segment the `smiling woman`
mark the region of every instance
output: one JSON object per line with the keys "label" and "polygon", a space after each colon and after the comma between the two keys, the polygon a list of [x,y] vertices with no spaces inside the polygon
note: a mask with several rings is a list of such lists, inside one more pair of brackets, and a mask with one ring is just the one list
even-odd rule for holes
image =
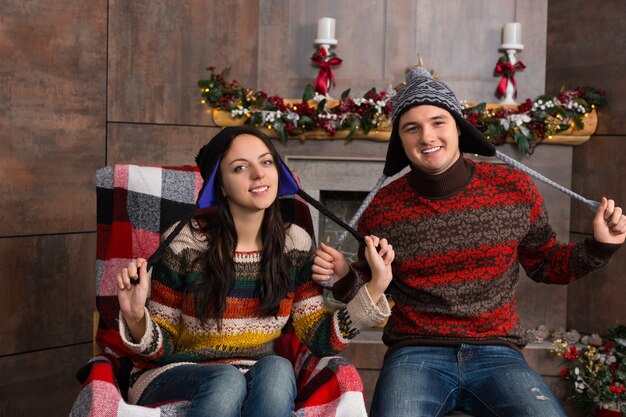
{"label": "smiling woman", "polygon": [[[278,184],[278,172],[272,155],[267,145],[258,137],[248,134],[244,134],[235,138],[224,155],[220,165],[220,171],[222,179],[222,189],[231,213],[236,217],[256,214],[262,220],[263,210],[268,208],[273,203],[277,196]],[[245,242],[243,231],[238,230],[238,251],[241,246],[246,246],[246,250],[261,250],[260,236],[250,238],[255,241]]]}
{"label": "smiling woman", "polygon": [[361,329],[381,322],[391,313],[383,292],[370,292],[369,288],[386,288],[390,280],[390,267],[383,257],[388,255],[376,253],[377,237],[365,238],[369,264],[372,271],[372,285],[360,287],[354,298],[338,311],[332,312],[325,308],[322,288],[311,279],[311,267],[315,249],[311,236],[297,224],[284,222],[277,197],[295,194],[298,186],[269,139],[262,133],[250,127],[241,126],[225,128],[200,150],[196,159],[204,184],[200,192],[195,213],[167,230],[153,263],[150,301],[146,309],[149,280],[145,258],[132,262],[116,275],[120,310],[119,323],[122,342],[132,352],[133,366],[128,400],[141,406],[177,400],[190,401],[187,416],[290,416],[295,407],[296,379],[292,363],[274,351],[275,344],[288,322],[292,322],[296,334],[312,353],[322,356],[333,355],[342,350]]}

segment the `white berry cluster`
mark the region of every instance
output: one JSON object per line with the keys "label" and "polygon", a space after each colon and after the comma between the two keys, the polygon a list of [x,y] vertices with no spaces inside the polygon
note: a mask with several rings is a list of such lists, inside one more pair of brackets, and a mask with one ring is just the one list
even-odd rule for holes
{"label": "white berry cluster", "polygon": [[337,114],[324,113],[318,115],[318,118],[323,119],[333,120],[337,120]]}
{"label": "white berry cluster", "polygon": [[583,114],[587,112],[587,110],[581,105],[577,102],[573,100],[569,102],[562,105],[568,109],[576,111],[579,113]]}
{"label": "white berry cluster", "polygon": [[262,112],[263,122],[264,124],[269,123],[269,124],[273,124],[276,119],[281,117],[283,113],[279,110],[275,111],[264,111]]}
{"label": "white berry cluster", "polygon": [[230,112],[232,118],[235,118],[248,115],[249,113],[250,115],[250,110],[240,105],[235,109],[231,110],[231,114]]}
{"label": "white berry cluster", "polygon": [[545,110],[554,107],[558,104],[554,102],[556,99],[544,101],[540,99],[533,103],[531,111],[541,110]]}
{"label": "white berry cluster", "polygon": [[377,113],[381,113],[383,108],[387,104],[387,100],[380,100],[374,101],[373,99],[359,98],[355,98],[353,101],[356,106],[359,107],[364,104],[369,104],[374,106],[376,110]]}

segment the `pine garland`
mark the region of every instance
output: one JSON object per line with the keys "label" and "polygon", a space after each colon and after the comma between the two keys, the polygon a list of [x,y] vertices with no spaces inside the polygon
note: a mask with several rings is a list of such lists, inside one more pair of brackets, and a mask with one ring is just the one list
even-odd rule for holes
{"label": "pine garland", "polygon": [[[339,131],[348,131],[347,140],[351,139],[359,131],[366,135],[374,129],[391,129],[391,120],[392,98],[396,90],[378,92],[374,87],[359,98],[351,98],[349,89],[343,92],[339,100],[331,100],[314,92],[310,84],[306,86],[300,102],[290,102],[278,96],[242,87],[236,80],[227,81],[229,67],[218,73],[214,67],[208,67],[209,78],[198,81],[202,96],[202,103],[219,110],[227,112],[235,119],[244,119],[244,124],[275,130],[280,138],[285,141],[306,132],[322,129],[331,137]],[[463,112],[466,119],[484,133],[487,139],[499,146],[511,138],[523,155],[532,154],[535,147],[551,136],[574,127],[580,129],[584,126],[584,117],[595,108],[608,104],[604,92],[593,87],[584,87],[572,89],[562,89],[557,97],[540,96],[534,100],[527,99],[517,107],[500,107],[489,109],[485,103],[469,106],[462,102]]]}

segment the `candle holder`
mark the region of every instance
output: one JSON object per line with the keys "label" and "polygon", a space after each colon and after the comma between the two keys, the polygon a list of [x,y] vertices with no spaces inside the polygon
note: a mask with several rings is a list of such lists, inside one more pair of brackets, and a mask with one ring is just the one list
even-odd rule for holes
{"label": "candle holder", "polygon": [[311,58],[312,62],[320,67],[319,71],[313,86],[314,89],[317,93],[328,97],[328,92],[334,85],[334,75],[331,68],[339,65],[342,61],[331,49],[332,46],[336,46],[338,43],[335,37],[335,18],[323,17],[318,22],[317,38],[314,40],[314,44],[317,45],[317,50]]}
{"label": "candle holder", "polygon": [[502,33],[502,42],[499,49],[505,53],[499,60],[494,71],[496,75],[500,75],[501,79],[496,90],[496,95],[501,98],[501,104],[516,104],[517,88],[515,77],[515,73],[524,69],[525,67],[523,63],[517,59],[516,54],[524,49],[524,45],[521,42],[521,23],[517,22],[507,23],[503,26]]}

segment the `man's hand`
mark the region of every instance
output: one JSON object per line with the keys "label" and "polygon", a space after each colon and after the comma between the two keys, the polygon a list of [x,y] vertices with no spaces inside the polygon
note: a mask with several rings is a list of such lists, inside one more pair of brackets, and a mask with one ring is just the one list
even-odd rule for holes
{"label": "man's hand", "polygon": [[593,230],[593,236],[596,241],[602,243],[623,244],[626,238],[626,217],[622,213],[622,208],[615,206],[614,200],[603,197],[592,222]]}

